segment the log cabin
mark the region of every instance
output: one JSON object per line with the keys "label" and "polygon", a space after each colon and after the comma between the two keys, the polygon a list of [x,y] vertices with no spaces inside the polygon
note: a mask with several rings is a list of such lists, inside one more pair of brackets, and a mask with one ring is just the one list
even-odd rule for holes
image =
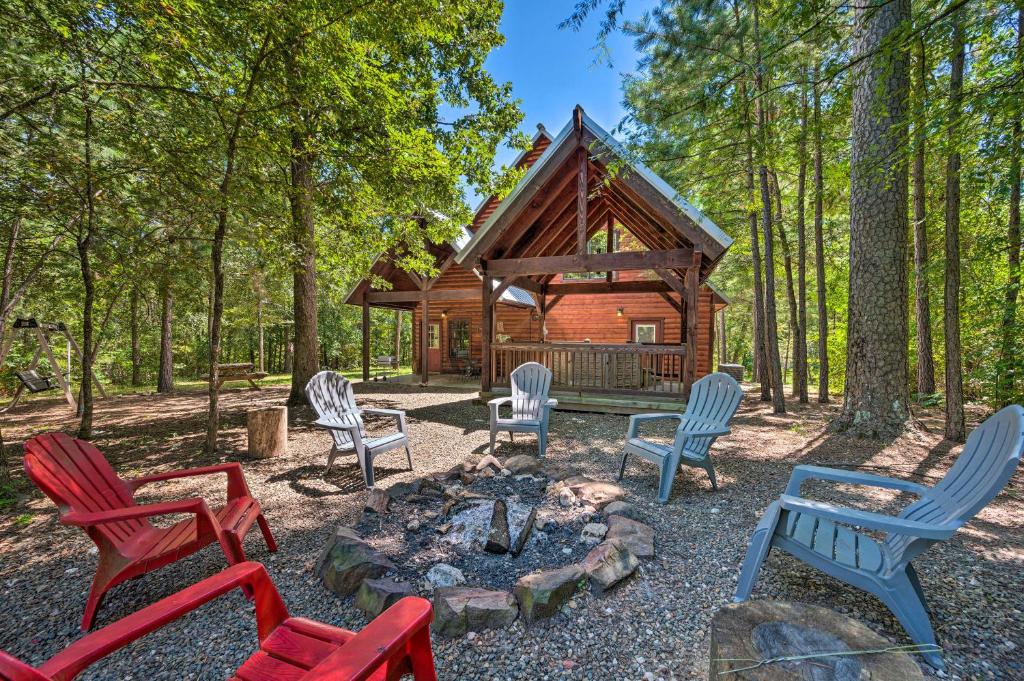
{"label": "log cabin", "polygon": [[[510,371],[525,361],[539,361],[553,371],[552,393],[560,399],[560,408],[628,412],[646,409],[678,409],[695,379],[711,371],[715,330],[715,313],[729,303],[707,280],[733,241],[730,237],[627,151],[577,106],[565,127],[554,138],[540,125],[530,147],[513,162],[526,173],[507,196],[485,198],[460,237],[448,244],[427,244],[437,270],[430,279],[398,268],[386,254],[377,259],[370,275],[350,291],[345,302],[362,306],[364,379],[369,367],[369,312],[371,305],[413,312],[413,365],[424,385],[432,374],[455,373],[479,377],[482,399],[508,391]],[[389,283],[389,290],[372,288],[373,280]]]}

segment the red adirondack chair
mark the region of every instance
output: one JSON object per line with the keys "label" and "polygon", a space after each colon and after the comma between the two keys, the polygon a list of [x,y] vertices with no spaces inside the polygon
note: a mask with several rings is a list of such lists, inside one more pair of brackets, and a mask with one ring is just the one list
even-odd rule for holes
{"label": "red adirondack chair", "polygon": [[[32,438],[25,443],[24,465],[27,475],[58,507],[61,523],[82,527],[98,547],[99,555],[98,566],[87,601],[81,625],[82,632],[91,629],[105,593],[116,585],[186,557],[215,541],[219,542],[229,564],[246,561],[242,541],[254,522],[258,523],[270,551],[277,551],[277,546],[257,501],[252,498],[239,463],[230,463],[141,477],[131,480],[121,480],[96,446],[61,433],[49,433]],[[202,498],[143,505],[136,504],[132,494],[141,486],[158,481],[217,473],[227,474],[227,503],[222,507],[211,510]],[[147,518],[170,514],[194,514],[195,518],[183,520],[167,528],[155,528]]]}
{"label": "red adirondack chair", "polygon": [[411,673],[417,681],[436,681],[429,630],[432,614],[430,602],[420,597],[405,597],[384,612],[358,633],[298,617],[291,617],[263,565],[251,561],[236,565],[81,638],[35,669],[0,650],[0,679],[7,681],[69,681],[98,660],[233,589],[241,587],[254,594],[259,648],[234,674],[229,681],[389,681]]}

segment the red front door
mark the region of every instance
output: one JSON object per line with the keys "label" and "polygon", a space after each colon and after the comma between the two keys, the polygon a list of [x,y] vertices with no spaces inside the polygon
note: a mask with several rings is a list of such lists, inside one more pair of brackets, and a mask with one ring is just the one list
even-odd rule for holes
{"label": "red front door", "polygon": [[431,322],[428,326],[428,371],[439,373],[441,370],[440,330],[440,324]]}

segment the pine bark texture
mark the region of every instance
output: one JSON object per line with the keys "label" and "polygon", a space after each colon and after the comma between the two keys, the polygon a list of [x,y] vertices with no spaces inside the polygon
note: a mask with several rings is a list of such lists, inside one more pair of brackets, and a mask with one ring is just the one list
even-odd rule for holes
{"label": "pine bark texture", "polygon": [[913,183],[913,212],[915,293],[915,312],[917,339],[917,393],[930,395],[936,391],[928,275],[928,253],[926,211],[927,200],[925,174],[926,137],[924,123],[927,100],[927,69],[924,39],[922,35],[917,42],[915,95],[917,108],[914,127],[914,151],[912,175]]}
{"label": "pine bark texture", "polygon": [[[86,214],[84,234],[80,233],[77,243],[77,248],[84,293],[82,321],[83,341],[82,346],[82,374],[78,407],[81,418],[77,437],[86,440],[92,439],[93,407],[93,359],[94,331],[93,312],[95,296],[95,280],[91,265],[90,252],[92,241],[96,227],[95,202],[95,191],[93,172],[92,153],[93,115],[88,92],[83,92],[84,118],[84,158]],[[54,371],[59,371],[59,367],[54,367]]]}
{"label": "pine bark texture", "polygon": [[800,370],[798,352],[796,345],[796,340],[799,336],[799,319],[793,257],[792,250],[784,224],[781,189],[778,180],[777,173],[771,172],[772,186],[776,207],[776,222],[783,254],[783,262],[785,270],[788,312],[789,318],[789,336],[787,340],[787,370],[790,365],[788,359],[792,357],[792,394],[795,398],[799,394],[798,377]]}
{"label": "pine bark texture", "polygon": [[[797,231],[797,333],[795,343],[795,363],[794,382],[795,394],[799,402],[805,404],[809,402],[808,389],[807,315],[807,296],[806,273],[807,256],[806,229],[806,194],[807,162],[808,106],[807,86],[806,81],[801,91],[801,123],[798,150],[799,161],[797,195],[796,227]],[[804,74],[809,75],[805,69]]]}
{"label": "pine bark texture", "polygon": [[906,138],[909,69],[908,56],[897,40],[900,32],[910,20],[910,0],[896,0],[881,4],[859,5],[855,10],[855,49],[853,81],[851,167],[850,263],[846,381],[843,410],[834,423],[834,429],[868,437],[891,437],[903,430],[909,417],[908,362],[908,186],[906,153],[899,153]]}
{"label": "pine bark texture", "polygon": [[157,384],[157,393],[169,393],[174,391],[173,357],[173,292],[169,281],[165,280],[161,287],[161,326],[159,356],[159,366]]}
{"label": "pine bark texture", "polygon": [[131,360],[131,383],[132,387],[141,385],[141,351],[139,325],[139,303],[140,293],[138,287],[134,286],[132,289],[130,299],[130,338]]}
{"label": "pine bark texture", "polygon": [[826,403],[830,402],[829,387],[827,283],[825,273],[823,228],[823,201],[824,195],[823,170],[822,127],[821,122],[820,89],[818,85],[819,65],[815,64],[813,75],[815,84],[813,94],[814,138],[814,220],[815,263],[818,328],[818,349],[819,361],[818,384],[818,403]]}
{"label": "pine bark texture", "polygon": [[944,319],[946,415],[945,438],[959,442],[965,440],[965,427],[963,402],[960,312],[960,191],[961,155],[959,151],[959,126],[961,122],[962,94],[965,53],[962,10],[958,9],[953,14],[953,35],[950,79],[948,133],[949,152],[947,157],[945,203],[945,252]]}

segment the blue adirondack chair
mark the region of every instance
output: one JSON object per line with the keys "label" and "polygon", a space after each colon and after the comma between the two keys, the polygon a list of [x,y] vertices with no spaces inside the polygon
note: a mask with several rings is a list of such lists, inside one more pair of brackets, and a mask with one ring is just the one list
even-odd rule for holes
{"label": "blue adirondack chair", "polygon": [[[661,413],[634,415],[630,419],[627,441],[623,449],[618,479],[623,477],[628,456],[633,454],[661,466],[658,501],[664,505],[668,501],[675,475],[680,464],[702,468],[707,472],[713,489],[717,490],[717,482],[709,450],[717,437],[730,434],[729,422],[735,413],[742,398],[742,390],[733,377],[723,373],[712,373],[693,384],[685,413]],[[640,423],[663,419],[677,419],[679,423],[671,446],[643,439],[637,435]]]}
{"label": "blue adirondack chair", "polygon": [[[1010,479],[1024,452],[1024,408],[1013,404],[996,413],[971,433],[959,458],[942,480],[932,487],[877,475],[812,466],[796,466],[784,494],[770,505],[754,531],[741,572],[734,600],[740,602],[749,598],[761,566],[771,548],[776,547],[830,575],[875,595],[895,614],[913,641],[932,650],[924,659],[938,670],[943,666],[929,618],[923,590],[911,561],[935,543],[949,538],[1000,492]],[[921,497],[894,517],[800,498],[801,482],[814,479],[907,491]],[[887,533],[884,540],[875,540],[855,527]]]}
{"label": "blue adirondack chair", "polygon": [[[373,461],[379,454],[404,447],[410,471],[413,469],[404,410],[357,407],[350,381],[335,372],[321,371],[311,378],[305,388],[305,393],[310,404],[319,417],[312,424],[329,431],[333,442],[328,458],[327,472],[329,473],[337,456],[342,453],[355,453],[362,472],[367,489],[374,486]],[[362,418],[363,413],[395,417],[398,432],[375,438],[368,438]]]}
{"label": "blue adirondack chair", "polygon": [[[515,432],[523,432],[536,433],[538,437],[539,456],[544,457],[546,450],[548,425],[551,411],[558,404],[557,400],[548,397],[552,376],[552,372],[537,362],[528,362],[517,367],[510,375],[512,396],[492,399],[488,403],[490,414],[490,454],[494,452],[497,431],[508,431],[512,439]],[[499,407],[506,404],[512,404],[512,418],[500,418]]]}

